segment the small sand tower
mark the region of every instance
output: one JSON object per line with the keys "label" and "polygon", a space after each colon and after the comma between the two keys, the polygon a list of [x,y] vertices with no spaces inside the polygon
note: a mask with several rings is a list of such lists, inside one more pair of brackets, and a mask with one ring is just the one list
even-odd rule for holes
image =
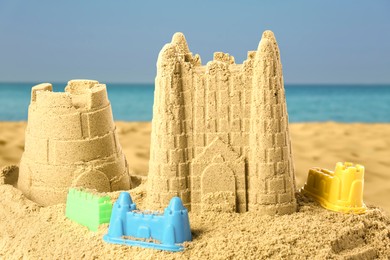
{"label": "small sand tower", "polygon": [[50,205],[65,202],[68,188],[80,186],[104,192],[130,188],[130,183],[127,163],[118,141],[112,116],[111,106],[108,99],[105,85],[93,80],[73,80],[68,82],[65,92],[60,93],[52,92],[52,85],[47,83],[37,85],[32,88],[25,142],[25,149],[20,164],[18,186],[28,198],[42,205]]}
{"label": "small sand tower", "polygon": [[177,33],[172,37],[172,42],[164,46],[158,57],[155,90],[148,182],[147,203],[150,208],[162,208],[174,196],[180,196],[185,206],[193,211],[244,212],[248,210],[257,210],[261,214],[286,214],[296,211],[295,180],[292,158],[282,71],[277,43],[271,31],[265,31],[257,51],[249,51],[247,60],[242,64],[235,64],[233,56],[220,52],[215,53],[213,61],[202,67],[199,55],[192,56],[183,33]]}

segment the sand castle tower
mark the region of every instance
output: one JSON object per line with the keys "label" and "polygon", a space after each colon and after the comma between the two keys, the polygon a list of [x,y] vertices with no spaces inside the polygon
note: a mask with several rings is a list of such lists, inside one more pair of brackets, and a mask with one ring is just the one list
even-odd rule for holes
{"label": "sand castle tower", "polygon": [[28,125],[26,131],[25,150],[21,159],[18,186],[28,198],[42,205],[50,205],[65,202],[68,188],[80,186],[104,192],[130,188],[130,184],[127,163],[118,141],[112,116],[111,106],[108,99],[105,85],[93,80],[73,80],[68,82],[64,92],[52,92],[52,85],[47,83],[32,87],[31,100],[28,115]]}
{"label": "sand castle tower", "polygon": [[288,125],[288,118],[285,98],[283,77],[279,51],[275,37],[271,31],[264,32],[256,53],[253,66],[252,91],[250,140],[251,147],[248,163],[248,206],[249,210],[257,208],[268,214],[281,214],[294,212],[296,209],[295,192],[295,177],[294,173]]}
{"label": "sand castle tower", "polygon": [[272,32],[265,31],[257,51],[249,51],[247,60],[242,64],[235,64],[233,56],[220,52],[214,53],[214,59],[202,67],[199,55],[192,55],[183,34],[177,32],[173,37],[172,42],[164,46],[158,57],[153,114],[147,202],[149,207],[156,209],[164,207],[173,196],[180,196],[185,206],[193,211],[244,212],[248,210],[257,210],[265,214],[281,214],[290,213],[296,210],[294,169],[293,168],[283,79],[278,47]]}

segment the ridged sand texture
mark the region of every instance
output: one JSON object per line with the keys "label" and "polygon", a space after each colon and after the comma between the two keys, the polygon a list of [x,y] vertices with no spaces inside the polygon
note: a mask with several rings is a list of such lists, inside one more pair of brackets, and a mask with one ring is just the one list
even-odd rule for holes
{"label": "ridged sand texture", "polygon": [[25,150],[21,159],[18,186],[28,198],[42,205],[50,205],[65,202],[69,187],[84,187],[104,192],[130,188],[130,184],[127,163],[117,137],[112,116],[111,106],[108,99],[105,85],[93,80],[73,80],[68,82],[65,92],[52,92],[52,85],[48,83],[43,83],[32,88],[31,99],[28,115],[28,124],[25,136]]}
{"label": "ridged sand texture", "polygon": [[153,209],[162,208],[174,196],[180,196],[185,206],[193,211],[231,211],[244,212],[248,210],[257,210],[263,214],[286,214],[296,211],[295,186],[295,178],[293,166],[282,70],[277,43],[271,31],[265,31],[259,44],[257,51],[249,51],[247,60],[242,64],[235,64],[233,56],[220,52],[214,53],[214,59],[202,67],[199,55],[192,56],[183,34],[177,33],[172,37],[172,42],[164,46],[158,57],[153,114],[147,197],[148,206]]}

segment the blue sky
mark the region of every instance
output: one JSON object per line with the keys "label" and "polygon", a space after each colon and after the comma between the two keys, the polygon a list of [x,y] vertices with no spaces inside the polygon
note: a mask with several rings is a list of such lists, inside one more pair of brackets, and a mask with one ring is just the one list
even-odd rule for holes
{"label": "blue sky", "polygon": [[176,31],[184,32],[192,53],[200,53],[203,65],[211,59],[213,51],[223,51],[235,56],[236,62],[242,63],[246,56],[247,51],[256,49],[263,31],[269,29],[274,31],[281,51],[285,83],[390,83],[390,0],[362,1],[357,0],[331,1],[231,1],[227,0],[203,1],[114,1],[88,0],[80,1],[72,0],[64,1],[40,0],[34,1],[0,0],[0,81],[27,82],[61,82],[76,78],[85,78],[96,79],[102,82],[153,82],[156,72],[157,55],[164,44],[168,42]]}

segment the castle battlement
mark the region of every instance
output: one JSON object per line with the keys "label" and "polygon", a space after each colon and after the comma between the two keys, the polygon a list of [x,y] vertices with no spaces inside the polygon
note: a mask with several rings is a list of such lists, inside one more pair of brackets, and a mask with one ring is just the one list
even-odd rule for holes
{"label": "castle battlement", "polygon": [[[256,51],[249,51],[247,60],[240,64],[236,64],[233,56],[222,52],[215,52],[213,60],[202,66],[200,56],[191,53],[183,34],[177,33],[172,37],[172,41],[164,46],[158,55],[153,113],[148,185],[148,202],[151,208],[160,208],[175,196],[179,196],[186,207],[192,210],[202,210],[202,206],[212,202],[204,198],[215,197],[221,199],[219,210],[235,209],[239,212],[261,208],[264,214],[282,214],[295,211],[295,181],[288,127],[288,120],[279,51],[273,32],[265,31]],[[213,182],[222,184],[215,190],[219,195],[206,194]],[[231,164],[227,158],[233,156],[229,153],[234,153],[235,162]],[[204,209],[211,209],[206,205]]]}
{"label": "castle battlement", "polygon": [[31,92],[31,105],[41,108],[61,109],[54,112],[67,112],[71,113],[102,108],[110,105],[107,95],[106,86],[105,84],[101,84],[97,81],[85,80],[70,80],[64,92],[53,92],[51,83],[43,83],[33,87]]}
{"label": "castle battlement", "polygon": [[304,187],[303,192],[307,193],[320,202],[320,204],[326,208],[331,210],[344,212],[365,213],[366,207],[363,202],[364,172],[364,166],[358,164],[354,165],[349,162],[341,163],[343,162],[337,162],[334,172],[325,169],[315,168],[310,168],[307,181]]}

